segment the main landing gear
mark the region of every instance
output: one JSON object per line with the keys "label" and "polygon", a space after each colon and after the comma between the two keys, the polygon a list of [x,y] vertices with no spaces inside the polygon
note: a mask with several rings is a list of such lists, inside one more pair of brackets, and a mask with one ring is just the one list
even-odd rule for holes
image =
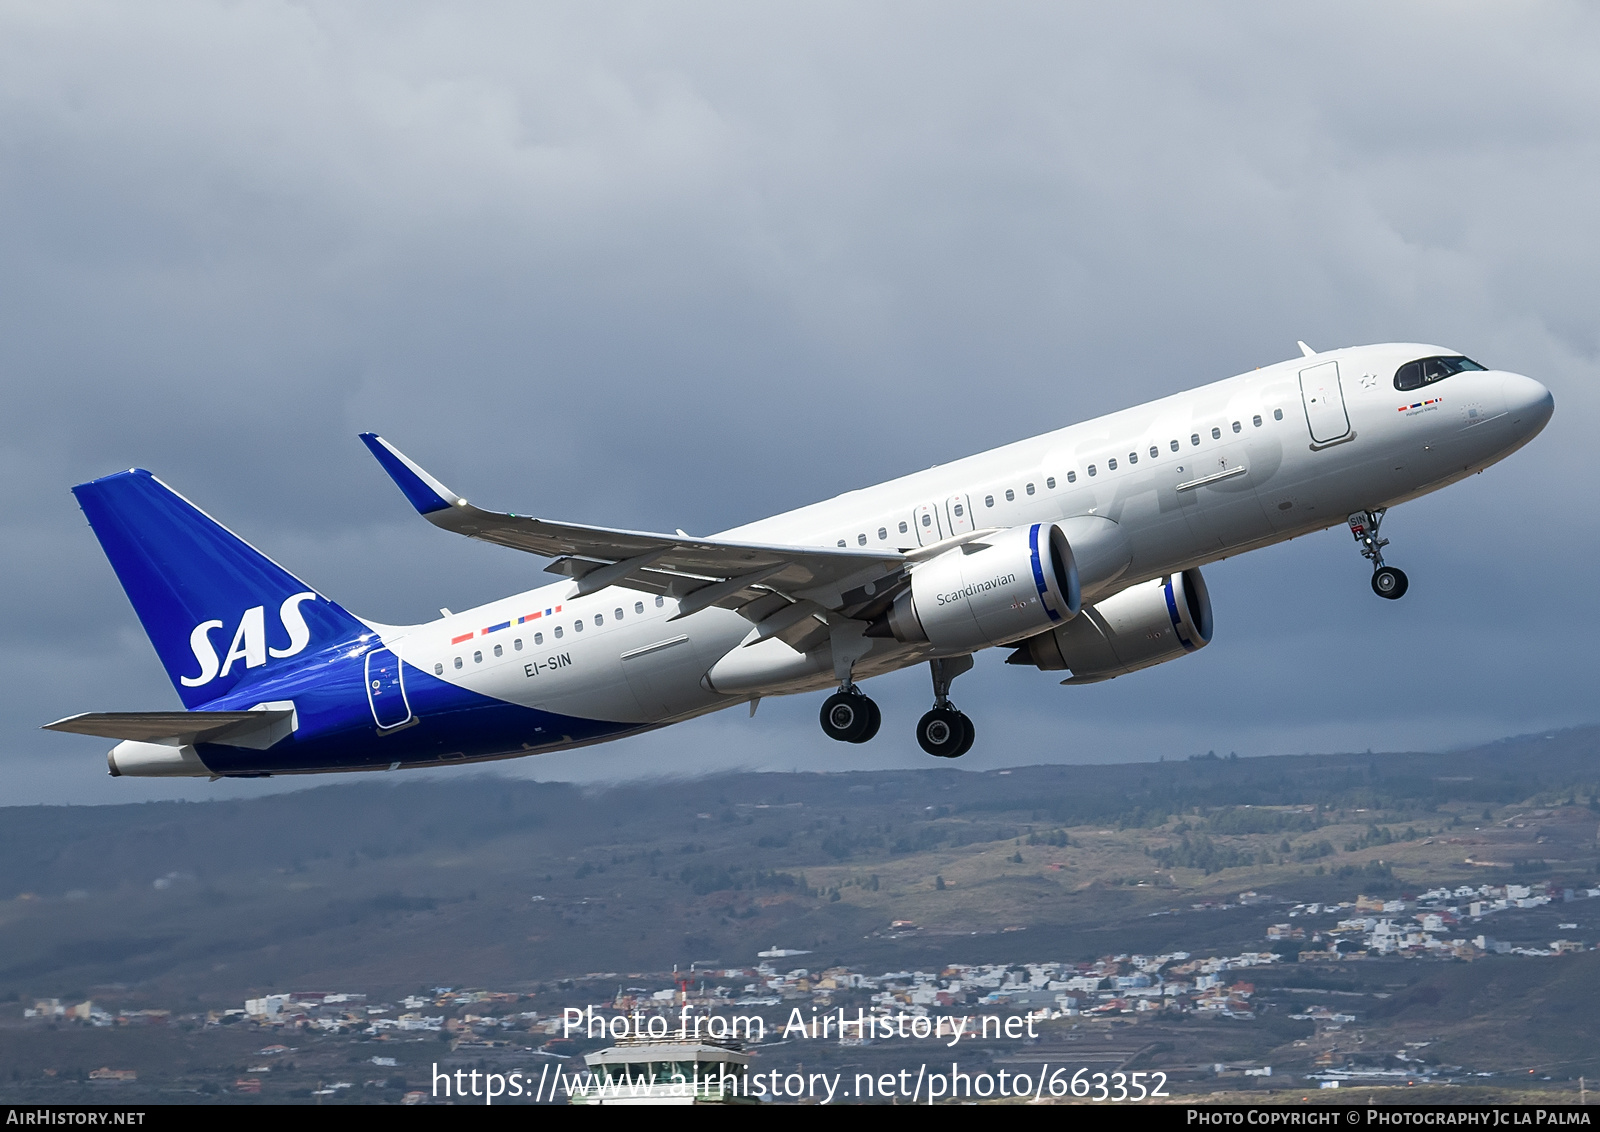
{"label": "main landing gear", "polygon": [[820,719],[822,729],[828,737],[841,742],[864,743],[873,738],[880,728],[882,719],[878,705],[851,683],[827,699],[821,708]]}
{"label": "main landing gear", "polygon": [[1392,600],[1402,597],[1408,589],[1408,578],[1402,570],[1384,564],[1382,548],[1389,544],[1389,540],[1378,537],[1378,531],[1387,509],[1352,513],[1347,520],[1351,533],[1361,547],[1360,554],[1373,563],[1372,589],[1380,597]]}
{"label": "main landing gear", "polygon": [[[968,752],[975,741],[975,729],[971,720],[950,702],[949,692],[952,681],[974,665],[970,655],[930,660],[935,696],[935,706],[919,720],[916,731],[918,743],[924,751],[937,757],[956,758]],[[845,681],[838,692],[824,700],[820,714],[820,723],[825,735],[837,741],[863,744],[877,735],[882,719],[879,706],[850,681]]]}
{"label": "main landing gear", "polygon": [[919,720],[916,731],[918,743],[927,754],[945,758],[957,758],[969,751],[975,741],[975,728],[971,720],[951,703],[948,693],[953,679],[973,666],[970,655],[930,660],[930,666],[934,685],[935,706]]}

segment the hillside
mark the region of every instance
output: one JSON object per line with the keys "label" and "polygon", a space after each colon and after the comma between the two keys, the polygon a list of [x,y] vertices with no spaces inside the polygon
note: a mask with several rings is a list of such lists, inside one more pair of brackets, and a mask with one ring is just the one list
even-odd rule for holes
{"label": "hillside", "polygon": [[[1222,893],[1292,885],[1295,900],[1327,899],[1498,875],[1593,874],[1600,729],[1588,728],[1451,753],[1311,756],[1078,767],[1033,767],[979,774],[943,768],[912,772],[735,775],[592,790],[487,777],[460,783],[361,781],[240,802],[0,809],[0,853],[11,898],[0,900],[0,994],[63,994],[111,982],[219,999],[289,983],[404,989],[422,982],[508,983],[609,970],[662,970],[696,961],[743,962],[774,941],[855,962],[996,961],[1048,953],[1062,959],[1256,938],[1270,911],[1151,917]],[[883,929],[894,919],[919,923],[915,936],[888,940]],[[1567,803],[1530,822],[1511,820],[1540,804]],[[1465,865],[1469,855],[1505,868]]]}
{"label": "hillside", "polygon": [[[671,989],[674,970],[691,970],[709,1008],[752,992],[757,952],[775,947],[805,954],[761,1008],[776,1029],[797,1003],[843,1009],[908,1002],[912,984],[947,988],[951,1009],[1017,1011],[1016,1002],[955,984],[987,963],[990,971],[1161,971],[1186,997],[1119,1004],[1103,988],[1045,1027],[1037,1045],[965,1045],[964,1064],[1137,1067],[1164,1074],[1179,1093],[1288,1086],[1329,1068],[1378,1082],[1420,1073],[1434,1091],[1495,1074],[1495,1089],[1558,1088],[1596,1071],[1592,1020],[1600,1010],[1600,951],[1551,955],[1555,938],[1591,947],[1600,936],[1600,902],[1583,894],[1600,881],[1600,727],[1451,752],[1190,760],[1157,764],[834,774],[743,774],[592,790],[487,777],[447,784],[385,777],[236,802],[0,809],[0,858],[11,893],[0,895],[0,1065],[11,1070],[5,1100],[58,1103],[96,1099],[97,1064],[138,1072],[116,1095],[131,1101],[327,1099],[326,1081],[349,1079],[338,1103],[398,1099],[444,1064],[526,1066],[564,1007]],[[1343,954],[1363,937],[1336,929],[1358,901],[1408,930],[1428,889],[1463,907],[1460,889],[1539,893],[1437,931],[1459,950]],[[313,991],[365,994],[357,1022],[283,1028],[238,1018],[245,997]],[[804,1042],[761,1047],[762,1065],[899,1072],[917,1050]],[[402,998],[436,1013],[429,1032],[375,1031],[367,1019],[398,1016]],[[40,998],[98,1008],[102,1026],[27,1013]],[[805,971],[856,972],[882,991],[809,986]],[[1220,991],[1202,992],[1202,962],[1232,956]],[[496,990],[492,1009],[441,993],[443,987]],[[261,1066],[264,1051],[287,1046],[299,1052]],[[171,1024],[146,1025],[147,1008]]]}

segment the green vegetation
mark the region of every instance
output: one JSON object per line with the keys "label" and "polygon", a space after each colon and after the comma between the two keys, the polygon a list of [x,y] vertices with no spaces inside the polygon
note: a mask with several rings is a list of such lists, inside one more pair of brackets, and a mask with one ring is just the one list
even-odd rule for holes
{"label": "green vegetation", "polygon": [[1323,824],[1318,813],[1293,812],[1249,807],[1227,807],[1209,814],[1204,823],[1209,831],[1220,834],[1263,834],[1287,831],[1306,832],[1317,829]]}
{"label": "green vegetation", "polygon": [[679,873],[678,880],[689,887],[697,895],[726,891],[741,891],[745,889],[790,890],[803,887],[802,880],[787,872],[746,870],[737,865],[725,866],[706,864],[686,866]]}
{"label": "green vegetation", "polygon": [[1247,867],[1256,863],[1256,855],[1229,845],[1220,845],[1204,835],[1191,835],[1184,833],[1178,845],[1145,851],[1163,868],[1177,868],[1198,869],[1208,876],[1223,869]]}

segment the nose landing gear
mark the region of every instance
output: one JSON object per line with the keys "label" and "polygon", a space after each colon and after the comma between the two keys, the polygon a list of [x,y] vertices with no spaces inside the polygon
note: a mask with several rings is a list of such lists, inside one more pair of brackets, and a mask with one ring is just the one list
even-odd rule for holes
{"label": "nose landing gear", "polygon": [[1392,600],[1402,597],[1408,589],[1408,578],[1403,571],[1385,564],[1381,549],[1390,543],[1377,535],[1387,509],[1351,513],[1347,520],[1351,533],[1361,547],[1360,553],[1373,564],[1374,571],[1371,582],[1372,589],[1380,597]]}
{"label": "nose landing gear", "polygon": [[948,693],[953,679],[973,666],[970,655],[930,660],[935,695],[935,706],[919,720],[916,731],[918,743],[927,754],[945,758],[958,758],[972,748],[975,739],[975,728],[971,720],[951,703]]}

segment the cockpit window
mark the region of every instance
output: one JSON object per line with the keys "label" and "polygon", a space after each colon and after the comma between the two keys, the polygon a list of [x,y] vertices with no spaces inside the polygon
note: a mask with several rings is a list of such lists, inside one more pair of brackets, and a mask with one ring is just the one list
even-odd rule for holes
{"label": "cockpit window", "polygon": [[1404,391],[1414,390],[1461,372],[1486,370],[1483,366],[1463,356],[1442,356],[1421,359],[1407,363],[1398,369],[1394,378],[1394,385],[1397,390]]}

